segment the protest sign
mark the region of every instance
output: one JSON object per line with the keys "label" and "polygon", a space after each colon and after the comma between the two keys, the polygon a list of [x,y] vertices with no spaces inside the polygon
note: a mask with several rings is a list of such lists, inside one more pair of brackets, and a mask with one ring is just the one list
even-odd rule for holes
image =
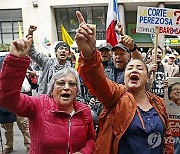
{"label": "protest sign", "polygon": [[155,28],[156,26],[159,27],[159,32],[160,34],[173,35],[180,35],[180,10],[176,9],[160,8],[152,7],[148,7],[138,6],[137,21],[136,32],[143,33],[155,33]]}
{"label": "protest sign", "polygon": [[171,129],[173,136],[180,136],[180,77],[171,77],[169,78],[168,79],[168,88],[165,88],[165,93],[164,98],[167,108],[167,109],[169,116]]}

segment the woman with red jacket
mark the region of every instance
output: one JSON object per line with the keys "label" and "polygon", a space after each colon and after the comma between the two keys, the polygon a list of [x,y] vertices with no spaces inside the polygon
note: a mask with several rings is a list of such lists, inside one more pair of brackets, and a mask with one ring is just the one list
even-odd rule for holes
{"label": "woman with red jacket", "polygon": [[[145,85],[148,80],[148,74],[146,66],[141,60],[135,59],[130,61],[125,68],[125,85],[118,84],[106,78],[101,61],[101,57],[95,46],[95,29],[90,25],[85,23],[85,20],[78,10],[76,14],[79,21],[79,27],[75,36],[76,42],[81,52],[79,62],[79,68],[80,75],[92,94],[97,97],[100,102],[105,106],[100,116],[100,131],[96,142],[95,149],[95,154],[167,154],[173,154],[174,152],[172,141],[172,136],[169,123],[168,115],[163,100],[159,97],[145,90]],[[127,47],[129,40],[122,36],[121,37],[121,42]],[[134,51],[133,45],[129,50]]]}
{"label": "woman with red jacket", "polygon": [[94,153],[95,134],[93,126],[92,118],[90,110],[88,106],[82,103],[74,101],[80,89],[80,82],[78,77],[78,73],[72,68],[65,68],[61,70],[54,74],[49,84],[49,95],[29,96],[25,94],[20,93],[21,86],[31,59],[27,56],[32,42],[32,36],[28,36],[27,39],[16,40],[12,42],[10,54],[5,58],[0,77],[0,106],[8,109],[20,116],[29,118],[29,124],[31,140],[30,153],[31,154],[90,154]]}

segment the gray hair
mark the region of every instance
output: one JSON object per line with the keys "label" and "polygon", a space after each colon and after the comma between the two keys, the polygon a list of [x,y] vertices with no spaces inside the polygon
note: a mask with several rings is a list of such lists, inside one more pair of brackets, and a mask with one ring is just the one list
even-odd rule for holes
{"label": "gray hair", "polygon": [[73,68],[71,67],[64,67],[64,68],[55,73],[52,77],[48,85],[48,93],[47,93],[50,97],[51,95],[51,93],[53,89],[54,84],[57,79],[70,73],[74,75],[75,78],[77,83],[77,89],[79,94],[80,92],[80,81],[78,72]]}

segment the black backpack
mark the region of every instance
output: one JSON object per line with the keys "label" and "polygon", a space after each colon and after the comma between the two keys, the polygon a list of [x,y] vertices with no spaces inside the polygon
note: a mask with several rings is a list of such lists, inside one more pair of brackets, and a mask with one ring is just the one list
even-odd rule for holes
{"label": "black backpack", "polygon": [[16,115],[12,112],[9,111],[4,108],[0,108],[0,124],[9,123],[15,122],[16,120]]}

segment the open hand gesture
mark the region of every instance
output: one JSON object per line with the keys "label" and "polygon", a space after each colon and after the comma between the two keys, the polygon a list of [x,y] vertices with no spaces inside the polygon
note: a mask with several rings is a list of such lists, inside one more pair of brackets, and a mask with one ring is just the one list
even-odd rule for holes
{"label": "open hand gesture", "polygon": [[86,23],[82,15],[79,11],[76,11],[76,15],[79,22],[79,27],[76,32],[75,39],[77,44],[80,51],[82,51],[84,57],[87,58],[91,56],[94,52],[96,49],[96,36],[95,27],[91,26],[93,25],[87,24]]}
{"label": "open hand gesture", "polygon": [[26,57],[26,55],[28,55],[31,45],[33,40],[31,35],[30,34],[27,38],[14,40],[11,44],[11,46],[10,53],[18,57]]}

